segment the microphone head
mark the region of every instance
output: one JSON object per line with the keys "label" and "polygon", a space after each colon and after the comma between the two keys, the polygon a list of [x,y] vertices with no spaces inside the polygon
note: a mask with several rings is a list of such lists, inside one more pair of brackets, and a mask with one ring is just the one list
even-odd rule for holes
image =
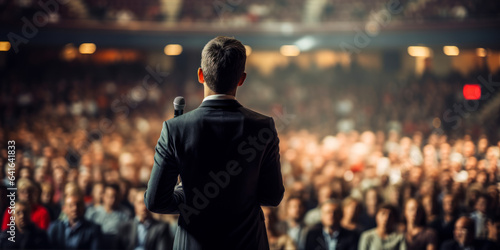
{"label": "microphone head", "polygon": [[180,96],[179,96],[175,98],[173,102],[174,106],[174,109],[177,110],[183,110],[185,106],[185,101],[184,97]]}

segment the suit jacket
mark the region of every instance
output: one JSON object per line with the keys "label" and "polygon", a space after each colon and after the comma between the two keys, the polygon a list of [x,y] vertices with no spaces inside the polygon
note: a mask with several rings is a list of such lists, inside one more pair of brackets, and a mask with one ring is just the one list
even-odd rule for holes
{"label": "suit jacket", "polygon": [[[101,240],[102,236],[100,226],[83,218],[80,221],[81,224],[71,234],[69,240],[66,236],[67,221],[61,220],[54,221],[50,226],[48,231],[49,239],[53,249],[99,249],[101,246]],[[72,246],[73,243],[67,241],[76,241],[76,245]]]}
{"label": "suit jacket", "polygon": [[[169,225],[158,221],[151,218],[150,223],[151,223],[145,237],[145,249],[149,249],[166,250],[172,249],[173,241],[170,235]],[[139,223],[135,218],[121,225],[119,231],[117,249],[128,249],[132,250],[136,247],[138,235],[138,227]]]}
{"label": "suit jacket", "polygon": [[[205,100],[197,109],[163,123],[163,128],[156,147],[154,164],[145,197],[146,206],[150,211],[158,213],[180,213],[179,226],[196,239],[204,249],[269,249],[263,215],[260,206],[276,206],[282,201],[284,190],[280,168],[279,141],[273,119],[245,108],[235,100]],[[174,189],[178,174],[181,176],[183,187]]]}
{"label": "suit jacket", "polygon": [[[323,249],[327,250],[328,246],[325,238],[323,234],[323,225],[319,224],[312,227],[308,232],[306,238],[305,246],[304,250],[323,250]],[[359,236],[356,233],[341,227],[338,234],[337,238],[337,242],[336,249],[339,250],[357,250],[357,244]]]}

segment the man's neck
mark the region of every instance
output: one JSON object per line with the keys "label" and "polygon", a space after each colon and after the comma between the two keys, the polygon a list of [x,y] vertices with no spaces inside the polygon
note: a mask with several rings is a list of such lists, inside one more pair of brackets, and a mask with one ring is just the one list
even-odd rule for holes
{"label": "man's neck", "polygon": [[236,96],[236,89],[232,90],[227,93],[217,93],[205,85],[204,90],[204,97],[210,96],[211,95],[215,95],[222,94]]}

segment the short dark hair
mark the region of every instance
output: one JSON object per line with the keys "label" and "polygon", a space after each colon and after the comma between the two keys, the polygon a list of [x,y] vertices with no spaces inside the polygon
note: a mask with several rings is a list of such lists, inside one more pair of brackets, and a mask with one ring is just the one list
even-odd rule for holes
{"label": "short dark hair", "polygon": [[120,195],[120,189],[119,185],[114,183],[112,183],[104,185],[103,191],[104,190],[108,189],[106,188],[110,188],[114,190],[115,190],[116,194],[119,195]]}
{"label": "short dark hair", "polygon": [[207,43],[203,49],[201,61],[201,69],[202,69],[205,82],[212,91],[223,94],[235,89],[245,69],[246,57],[246,51],[244,45],[239,41],[232,37],[218,36]]}
{"label": "short dark hair", "polygon": [[394,205],[387,203],[383,203],[385,204],[380,205],[377,210],[377,213],[381,211],[382,210],[389,210],[390,212],[390,219],[393,219],[394,221],[398,221],[399,216],[399,212],[397,208],[398,207],[392,206]]}

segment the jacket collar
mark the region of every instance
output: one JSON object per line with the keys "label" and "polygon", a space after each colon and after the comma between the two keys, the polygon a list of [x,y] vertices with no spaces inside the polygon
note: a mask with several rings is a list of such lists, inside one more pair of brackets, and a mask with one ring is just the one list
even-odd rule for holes
{"label": "jacket collar", "polygon": [[207,100],[203,101],[199,107],[201,108],[204,107],[239,107],[243,106],[236,100],[226,99],[222,100]]}

